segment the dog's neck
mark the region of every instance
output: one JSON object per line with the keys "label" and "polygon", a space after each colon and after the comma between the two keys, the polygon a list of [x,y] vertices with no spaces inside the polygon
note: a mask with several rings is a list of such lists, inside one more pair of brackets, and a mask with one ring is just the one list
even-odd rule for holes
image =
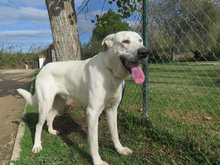
{"label": "dog's neck", "polygon": [[[107,68],[113,77],[125,80],[126,79],[130,77],[130,74],[128,74],[125,72],[120,73],[116,70],[115,70],[114,66],[115,68],[114,64],[113,66],[114,62],[117,62],[115,61],[111,61],[114,60],[109,58],[110,54],[108,57],[105,53],[104,55],[103,52],[101,52],[96,56],[100,56],[98,57],[102,58],[104,64]],[[108,53],[110,52],[105,52]],[[112,63],[113,63],[112,65],[111,63]]]}

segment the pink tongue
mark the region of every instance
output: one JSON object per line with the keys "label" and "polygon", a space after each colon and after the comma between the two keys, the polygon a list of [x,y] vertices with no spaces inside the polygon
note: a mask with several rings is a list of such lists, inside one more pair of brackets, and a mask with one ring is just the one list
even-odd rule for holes
{"label": "pink tongue", "polygon": [[130,63],[132,62],[128,63],[130,64],[132,77],[134,81],[138,84],[140,84],[144,82],[145,78],[145,76],[138,62],[134,63]]}

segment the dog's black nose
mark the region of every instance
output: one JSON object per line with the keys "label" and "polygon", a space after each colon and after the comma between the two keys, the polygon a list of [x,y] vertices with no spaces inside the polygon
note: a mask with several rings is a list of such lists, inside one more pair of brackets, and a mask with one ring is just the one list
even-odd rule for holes
{"label": "dog's black nose", "polygon": [[139,48],[137,52],[139,60],[146,58],[149,52],[148,49],[147,49],[143,47],[141,48]]}

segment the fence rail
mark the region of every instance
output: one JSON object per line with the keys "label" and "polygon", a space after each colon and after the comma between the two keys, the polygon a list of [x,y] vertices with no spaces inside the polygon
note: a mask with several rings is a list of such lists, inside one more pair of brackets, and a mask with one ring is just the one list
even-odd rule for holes
{"label": "fence rail", "polygon": [[[175,138],[185,139],[195,142],[197,149],[206,151],[207,155],[220,155],[220,58],[220,5],[219,1],[209,0],[167,0],[151,1],[148,2],[148,20],[147,24],[149,33],[148,38],[148,43],[150,52],[149,61],[149,71],[148,98],[149,116],[154,126],[158,128],[162,131],[166,131]],[[97,22],[97,15],[100,17],[110,9],[118,13],[121,11],[117,3],[124,1],[122,0],[110,1],[85,0],[79,9],[77,15],[80,40],[82,44],[82,49],[85,49],[87,43],[91,41],[92,34]],[[132,109],[136,109],[141,117],[143,110],[143,94],[143,87],[135,84],[129,79],[127,82],[127,90],[121,108]],[[142,2],[136,4],[136,10],[131,12],[129,16],[121,20],[127,22],[132,30],[137,32],[143,36],[143,27]]]}

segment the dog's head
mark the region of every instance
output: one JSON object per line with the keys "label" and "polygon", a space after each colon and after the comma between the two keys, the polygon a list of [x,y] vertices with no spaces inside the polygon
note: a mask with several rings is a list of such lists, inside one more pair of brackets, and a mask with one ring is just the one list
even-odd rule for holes
{"label": "dog's head", "polygon": [[123,31],[115,34],[108,35],[102,42],[102,51],[107,53],[108,55],[109,61],[108,66],[112,69],[115,76],[121,78],[125,79],[132,75],[133,80],[138,84],[142,83],[145,79],[145,77],[141,68],[139,64],[139,61],[144,59],[146,58],[148,54],[148,50],[143,46],[143,41],[139,34],[135,32],[127,31]]}

